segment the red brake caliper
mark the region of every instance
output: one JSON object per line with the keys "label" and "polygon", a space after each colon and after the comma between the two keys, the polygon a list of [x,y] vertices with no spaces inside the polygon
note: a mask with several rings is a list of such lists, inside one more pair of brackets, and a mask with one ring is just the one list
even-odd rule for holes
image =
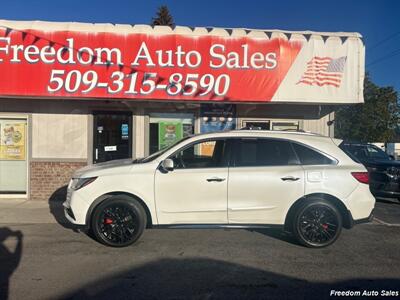
{"label": "red brake caliper", "polygon": [[328,229],[328,225],[326,224],[322,224],[322,228],[323,226],[324,230],[327,230]]}
{"label": "red brake caliper", "polygon": [[113,222],[113,220],[109,218],[104,218],[104,222],[102,223],[109,225],[107,224],[112,224]]}

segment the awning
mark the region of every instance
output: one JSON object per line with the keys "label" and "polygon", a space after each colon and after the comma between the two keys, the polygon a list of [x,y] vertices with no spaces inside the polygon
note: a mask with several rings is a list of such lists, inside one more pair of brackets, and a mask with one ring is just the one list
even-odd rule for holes
{"label": "awning", "polygon": [[124,25],[0,20],[0,97],[14,97],[114,99],[141,99],[177,101],[225,102],[234,103],[252,102],[341,104],[363,102],[363,87],[365,50],[360,34],[356,33],[239,29],[226,29],[210,27],[177,27],[138,25]]}

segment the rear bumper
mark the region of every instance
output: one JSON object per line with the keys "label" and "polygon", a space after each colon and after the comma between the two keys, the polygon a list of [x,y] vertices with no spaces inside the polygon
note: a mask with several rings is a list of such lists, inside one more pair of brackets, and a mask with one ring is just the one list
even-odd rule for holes
{"label": "rear bumper", "polygon": [[349,226],[347,227],[351,228],[355,226],[355,225],[367,223],[372,222],[372,221],[374,217],[374,210],[372,210],[369,216],[365,218],[354,220],[352,215],[350,211],[348,209],[348,222]]}

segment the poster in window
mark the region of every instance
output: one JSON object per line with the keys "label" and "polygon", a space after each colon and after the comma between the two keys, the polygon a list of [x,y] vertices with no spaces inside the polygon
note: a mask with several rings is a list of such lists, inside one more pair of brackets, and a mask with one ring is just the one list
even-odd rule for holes
{"label": "poster in window", "polygon": [[236,117],[235,119],[236,111],[236,106],[229,104],[201,104],[201,122],[200,129],[201,133],[205,133],[221,131],[233,130],[236,126]]}
{"label": "poster in window", "polygon": [[[231,104],[201,104],[201,120],[200,129],[201,133],[207,133],[214,132],[231,130],[235,129],[236,125],[236,106]],[[201,143],[201,155],[208,156],[212,156],[213,154],[215,143],[211,142]]]}
{"label": "poster in window", "polygon": [[25,160],[25,131],[26,123],[0,123],[0,160]]}
{"label": "poster in window", "polygon": [[173,144],[183,138],[183,127],[181,122],[159,122],[159,131],[158,129],[159,135],[159,139],[158,137],[159,145],[159,149],[162,149],[167,147]]}

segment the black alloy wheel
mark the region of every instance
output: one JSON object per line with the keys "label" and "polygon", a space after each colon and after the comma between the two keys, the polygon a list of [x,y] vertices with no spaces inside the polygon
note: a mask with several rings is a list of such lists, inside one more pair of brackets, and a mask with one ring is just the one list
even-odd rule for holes
{"label": "black alloy wheel", "polygon": [[122,247],[127,246],[135,242],[141,235],[146,225],[146,215],[143,208],[140,203],[133,199],[123,196],[114,196],[107,199],[96,207],[92,219],[92,230],[97,240],[109,246],[116,247]]}
{"label": "black alloy wheel", "polygon": [[295,214],[295,219],[293,231],[298,241],[302,244],[308,247],[319,248],[327,246],[333,243],[340,235],[342,227],[342,219],[340,213],[334,205],[324,200],[314,200],[301,206],[296,215]]}

